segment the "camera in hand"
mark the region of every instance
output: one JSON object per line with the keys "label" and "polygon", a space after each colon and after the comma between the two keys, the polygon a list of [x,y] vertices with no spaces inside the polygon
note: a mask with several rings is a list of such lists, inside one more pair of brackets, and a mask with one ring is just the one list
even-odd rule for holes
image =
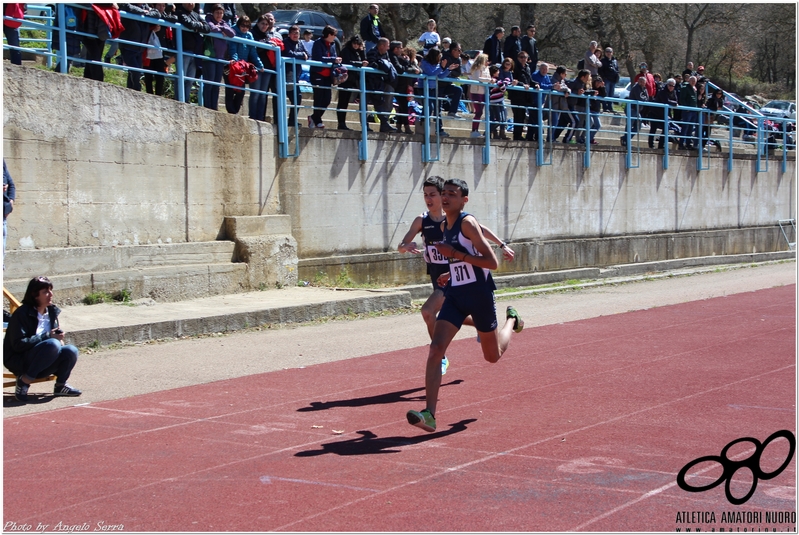
{"label": "camera in hand", "polygon": [[53,331],[57,334],[63,334],[63,330],[61,328],[57,328]]}

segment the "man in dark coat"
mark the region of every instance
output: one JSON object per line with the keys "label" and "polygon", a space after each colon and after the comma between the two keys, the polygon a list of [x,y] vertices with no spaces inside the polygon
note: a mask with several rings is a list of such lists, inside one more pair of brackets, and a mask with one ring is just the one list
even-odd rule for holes
{"label": "man in dark coat", "polygon": [[380,38],[387,36],[380,21],[378,15],[380,7],[376,4],[370,4],[368,14],[360,21],[360,35],[364,42],[365,46],[365,52],[367,53],[376,46]]}
{"label": "man in dark coat", "polygon": [[504,28],[498,26],[494,31],[493,35],[486,40],[484,44],[483,53],[488,54],[488,65],[501,64],[503,60],[502,46],[501,41],[504,36]]}
{"label": "man in dark coat", "polygon": [[521,50],[527,53],[529,57],[529,65],[531,66],[531,70],[535,69],[539,60],[539,53],[536,38],[535,40],[536,30],[535,26],[531,24],[526,27],[526,35],[521,38]]}
{"label": "man in dark coat", "polygon": [[[126,18],[123,23],[125,28],[120,36],[122,40],[145,44],[149,42],[150,32],[150,23]],[[125,65],[134,69],[143,69],[143,47],[122,43],[119,48]],[[146,4],[120,3],[119,9],[129,14],[146,16],[157,19],[161,17],[158,10],[149,8]],[[138,70],[128,70],[127,81],[127,88],[141,92],[141,78],[143,73]]]}
{"label": "man in dark coat", "polygon": [[[521,29],[517,26],[512,26],[510,35],[505,40],[503,50],[503,54],[504,58],[513,58],[515,60],[522,49],[521,44]],[[531,67],[534,71],[535,67],[535,63]]]}

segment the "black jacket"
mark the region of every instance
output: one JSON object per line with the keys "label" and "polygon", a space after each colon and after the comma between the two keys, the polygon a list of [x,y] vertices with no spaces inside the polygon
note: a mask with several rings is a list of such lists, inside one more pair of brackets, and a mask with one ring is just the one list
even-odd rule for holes
{"label": "black jacket", "polygon": [[[521,50],[527,52],[530,58],[528,64],[533,66],[537,66],[539,57],[539,53],[536,39],[525,35],[521,39]],[[514,60],[517,58],[513,58]]]}
{"label": "black jacket", "polygon": [[177,22],[181,24],[184,28],[182,36],[183,40],[183,47],[184,51],[200,55],[203,55],[204,43],[204,34],[210,33],[210,27],[196,11],[187,11],[181,3],[175,6],[175,14],[178,18]]}
{"label": "black jacket", "polygon": [[527,64],[523,68],[517,63],[514,68],[513,74],[514,78],[517,82],[517,89],[511,88],[508,89],[508,95],[512,105],[530,106],[534,105],[535,101],[532,93],[523,89],[522,85],[527,85],[530,89],[534,89],[537,84],[532,79],[532,75]]}
{"label": "black jacket", "polygon": [[13,210],[13,206],[11,202],[16,199],[15,184],[9,172],[8,172],[5,160],[3,160],[3,183],[8,185],[8,189],[4,193],[4,210],[3,214],[4,220]]}
{"label": "black jacket", "polygon": [[[23,370],[23,357],[31,349],[39,343],[50,338],[50,332],[46,332],[39,335],[35,334],[38,327],[38,316],[36,308],[30,305],[24,304],[13,313],[8,325],[4,339],[3,354],[4,366],[15,375],[21,374]],[[58,317],[61,311],[56,305],[49,305],[48,310],[52,330],[58,328]]]}
{"label": "black jacket", "polygon": [[[346,45],[341,49],[342,65],[349,66],[362,67],[366,57],[363,48],[355,50],[352,46]],[[351,71],[349,74],[347,80],[340,86],[347,88],[354,88],[359,86],[360,80],[360,71]]]}
{"label": "black jacket", "polygon": [[[483,53],[488,54],[488,61],[489,65],[497,64],[503,61],[502,47],[499,39],[494,34],[484,42]],[[517,58],[512,58],[515,62]]]}
{"label": "black jacket", "polygon": [[602,77],[605,82],[616,84],[620,78],[617,60],[614,58],[607,58],[604,54],[601,60],[602,66],[598,70],[598,74]]}
{"label": "black jacket", "polygon": [[376,44],[381,37],[387,37],[378,16],[377,24],[375,28],[374,20],[371,14],[367,14],[360,22],[360,35],[364,42],[372,42]]}
{"label": "black jacket", "polygon": [[[150,23],[127,18],[122,19],[124,29],[120,36],[120,39],[133,42],[146,44],[150,36]],[[122,3],[118,5],[120,10],[132,15],[141,15],[157,19],[160,18],[160,14],[156,9],[152,9],[143,4]],[[124,44],[120,44],[120,48],[141,50],[143,48],[132,45]]]}
{"label": "black jacket", "polygon": [[509,35],[505,40],[503,49],[504,57],[513,59],[515,64],[517,62],[519,53],[522,51],[522,46],[520,37]]}

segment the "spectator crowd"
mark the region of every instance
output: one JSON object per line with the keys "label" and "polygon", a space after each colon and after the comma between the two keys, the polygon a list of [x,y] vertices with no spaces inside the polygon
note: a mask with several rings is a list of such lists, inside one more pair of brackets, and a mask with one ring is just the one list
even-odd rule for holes
{"label": "spectator crowd", "polygon": [[[226,112],[239,114],[244,102],[244,86],[249,86],[249,118],[266,121],[268,96],[277,94],[276,58],[273,50],[254,43],[273,45],[285,57],[299,62],[285,62],[286,94],[290,102],[288,124],[292,126],[302,101],[301,80],[308,79],[313,95],[313,111],[307,119],[309,128],[325,128],[323,118],[337,87],[336,117],[338,130],[350,130],[346,122],[349,104],[355,102],[363,112],[374,106],[368,122],[379,123],[380,132],[412,132],[411,126],[426,107],[433,121],[433,133],[446,137],[441,117],[461,118],[464,112],[472,113],[471,137],[483,137],[479,130],[485,113],[490,119],[489,134],[496,139],[508,139],[507,130],[512,129],[513,140],[537,141],[541,135],[552,142],[596,144],[602,114],[617,114],[607,97],[614,97],[621,76],[613,48],[592,40],[574,70],[540,61],[535,25],[495,28],[476,57],[469,57],[458,42],[442,36],[432,18],[414,45],[390,39],[380,17],[380,6],[372,4],[358,26],[359,32],[341,45],[335,27],[327,26],[315,41],[311,31],[292,26],[285,35],[276,30],[273,13],[265,13],[253,21],[237,13],[236,4],[83,4],[81,9],[65,8],[65,26],[89,35],[66,35],[67,55],[95,62],[84,64],[84,77],[103,81],[103,62],[117,61],[128,68],[127,88],[146,92],[164,96],[168,85],[166,75],[180,62],[185,81],[183,91],[174,90],[175,97],[189,103],[196,78],[202,80],[201,105],[217,111],[222,87]],[[707,145],[714,113],[724,109],[723,91],[709,91],[703,67],[689,63],[680,75],[652,73],[645,62],[640,64],[628,97],[633,103],[629,130],[635,135],[648,128],[648,147],[663,148],[666,132],[679,139],[679,149],[697,150]],[[175,30],[171,27],[120,17],[119,10],[179,24],[183,27],[183,57],[177,62]],[[366,78],[367,99],[361,99],[360,75],[352,68],[372,67]],[[8,43],[19,42],[19,36],[13,37],[15,21],[4,21]],[[6,4],[6,16],[21,16],[20,4]],[[278,100],[272,97],[272,121],[277,119]],[[299,61],[315,61],[306,75]],[[103,55],[108,38],[125,41],[117,46],[115,40]],[[679,105],[708,111],[681,110]],[[55,48],[59,40],[56,30],[52,40]],[[506,95],[510,103],[510,114],[505,107]]]}

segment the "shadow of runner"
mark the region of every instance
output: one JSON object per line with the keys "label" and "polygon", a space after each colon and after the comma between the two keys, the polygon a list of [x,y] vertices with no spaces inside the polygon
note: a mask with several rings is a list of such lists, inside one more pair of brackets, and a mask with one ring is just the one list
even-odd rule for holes
{"label": "shadow of runner", "polygon": [[398,436],[379,438],[369,430],[356,432],[362,437],[336,442],[322,444],[321,449],[301,451],[294,455],[298,457],[311,457],[331,453],[339,455],[358,455],[392,453],[399,453],[401,449],[387,449],[417,444],[436,439],[467,430],[467,425],[476,421],[473,417],[450,425],[450,429],[413,437],[406,437]]}
{"label": "shadow of runner", "polygon": [[[310,406],[297,409],[298,412],[306,412],[322,410],[326,410],[335,407],[357,407],[371,405],[393,403],[411,401],[416,402],[425,400],[425,395],[409,397],[403,397],[411,394],[424,391],[426,387],[422,387],[360,398],[321,402],[319,401],[311,402]],[[461,384],[464,380],[458,379],[441,385],[442,387],[447,386]]]}

